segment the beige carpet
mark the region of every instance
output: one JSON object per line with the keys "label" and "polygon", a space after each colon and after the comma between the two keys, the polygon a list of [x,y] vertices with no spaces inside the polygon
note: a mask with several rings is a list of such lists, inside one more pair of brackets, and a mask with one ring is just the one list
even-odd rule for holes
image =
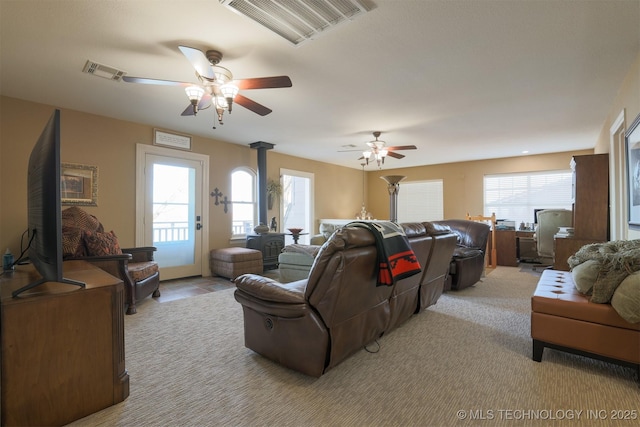
{"label": "beige carpet", "polygon": [[[307,377],[274,364],[244,347],[242,308],[233,298],[233,289],[160,304],[140,304],[137,315],[125,317],[126,367],[131,377],[130,397],[123,402],[72,424],[79,426],[458,426],[495,425],[577,426],[638,425],[640,390],[633,370],[546,349],[541,363],[532,362],[529,318],[530,298],[538,278],[534,275],[521,272],[515,267],[498,267],[474,287],[443,295],[437,304],[379,340],[379,353],[360,351],[319,379]],[[623,422],[613,420],[614,410],[626,411],[637,420]]]}

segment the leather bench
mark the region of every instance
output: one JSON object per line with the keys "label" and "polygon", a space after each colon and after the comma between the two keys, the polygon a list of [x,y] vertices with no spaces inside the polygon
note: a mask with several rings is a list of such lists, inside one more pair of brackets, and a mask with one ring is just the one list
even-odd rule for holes
{"label": "leather bench", "polygon": [[610,304],[592,303],[589,297],[578,292],[571,272],[552,270],[544,270],[531,300],[531,334],[533,341],[533,360],[541,362],[544,348],[551,348],[635,368],[640,379],[640,323],[632,324],[623,319]]}
{"label": "leather bench", "polygon": [[249,273],[260,274],[263,272],[263,256],[261,251],[247,248],[237,247],[214,249],[210,251],[210,266],[212,274],[232,279],[234,279],[240,275]]}

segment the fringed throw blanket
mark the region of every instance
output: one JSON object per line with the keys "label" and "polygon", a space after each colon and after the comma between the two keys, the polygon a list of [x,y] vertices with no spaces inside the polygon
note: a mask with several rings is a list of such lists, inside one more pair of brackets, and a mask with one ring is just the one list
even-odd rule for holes
{"label": "fringed throw blanket", "polygon": [[588,260],[597,260],[600,264],[600,270],[596,280],[593,286],[591,301],[595,303],[609,303],[618,285],[629,275],[636,271],[640,271],[640,240],[630,240],[628,241],[621,240],[602,243],[596,243],[585,245],[567,260],[571,269]]}
{"label": "fringed throw blanket", "polygon": [[383,221],[379,222],[351,222],[346,226],[351,226],[365,228],[369,229],[375,237],[377,247],[378,259],[378,286],[391,286],[398,280],[408,277],[421,272],[421,267],[402,229],[394,223],[389,221]]}

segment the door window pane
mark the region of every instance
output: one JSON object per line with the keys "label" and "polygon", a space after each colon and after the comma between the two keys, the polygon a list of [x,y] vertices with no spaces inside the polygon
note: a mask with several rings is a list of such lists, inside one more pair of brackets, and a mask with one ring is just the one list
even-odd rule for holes
{"label": "door window pane", "polygon": [[195,255],[195,168],[167,165],[155,163],[153,167],[153,245],[159,248],[154,257],[161,267],[169,267],[186,264],[193,264]]}

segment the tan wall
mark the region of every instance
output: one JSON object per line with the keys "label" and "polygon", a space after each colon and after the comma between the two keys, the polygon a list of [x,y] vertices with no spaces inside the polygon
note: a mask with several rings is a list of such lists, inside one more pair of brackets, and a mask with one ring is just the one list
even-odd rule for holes
{"label": "tan wall", "polygon": [[[524,156],[518,157],[467,162],[462,162],[410,168],[402,168],[370,172],[368,176],[368,184],[370,193],[368,209],[378,218],[388,218],[389,212],[389,198],[386,182],[379,177],[386,175],[402,175],[407,177],[404,181],[419,181],[439,179],[443,179],[444,203],[444,219],[464,218],[467,212],[473,215],[486,214],[490,216],[491,212],[483,212],[483,179],[486,174],[493,174],[525,172],[547,170],[569,170],[572,155],[591,154],[592,150],[540,155]],[[399,191],[403,191],[401,182]]]}
{"label": "tan wall", "polygon": [[[135,188],[136,144],[152,144],[153,127],[65,109],[61,109],[61,158],[63,162],[76,163],[98,166],[98,206],[84,208],[90,213],[98,217],[107,229],[115,231],[123,247],[132,246],[135,242]],[[0,185],[3,189],[0,195],[0,248],[4,251],[8,246],[16,257],[20,249],[20,236],[26,228],[27,212],[26,168],[31,150],[55,107],[6,97],[0,97]],[[362,191],[362,171],[279,154],[276,148],[267,153],[268,178],[278,179],[280,167],[315,173],[316,194],[319,201],[315,205],[315,217],[348,217],[359,210]],[[224,195],[230,195],[230,173],[233,168],[247,166],[256,169],[257,152],[248,146],[252,141],[248,141],[246,146],[231,144],[200,137],[192,137],[192,151],[210,156],[210,174],[208,184],[211,192],[216,186]],[[229,246],[231,213],[225,214],[222,205],[214,206],[213,198],[209,198],[209,239],[211,248]],[[277,216],[277,206],[268,216]]]}
{"label": "tan wall", "polygon": [[[610,129],[613,123],[619,115],[621,111],[625,111],[625,126],[630,126],[638,115],[640,115],[640,52],[633,65],[627,74],[610,109],[607,117],[603,124],[600,135],[595,148],[595,153],[610,153]],[[640,228],[634,227],[635,228],[627,227],[628,234],[627,239],[640,239]],[[612,195],[611,203],[624,211],[628,209],[625,201],[616,200],[615,195]]]}
{"label": "tan wall", "polygon": [[[152,144],[153,127],[70,110],[62,109],[62,161],[94,165],[99,167],[99,206],[86,208],[103,222],[107,228],[116,231],[123,246],[133,245],[135,229],[135,147],[137,143]],[[478,214],[483,210],[483,175],[488,174],[545,170],[566,169],[572,155],[589,154],[585,151],[457,163],[367,172],[365,204],[377,218],[388,218],[389,200],[385,182],[378,178],[383,175],[406,175],[408,180],[444,179],[444,218],[463,217],[467,212]],[[26,228],[26,169],[29,153],[55,107],[0,96],[0,220],[0,251],[8,247],[17,255],[20,248],[20,236]],[[281,167],[315,173],[315,218],[341,218],[354,217],[362,201],[362,171],[289,156],[277,153],[277,140],[276,149],[268,152],[268,177],[277,179]],[[193,151],[210,156],[209,189],[217,187],[225,194],[230,194],[229,177],[231,169],[241,166],[256,168],[256,151],[247,147],[200,137],[193,137]],[[640,112],[640,54],[625,79],[605,121],[598,141],[594,141],[596,153],[609,151],[609,128],[621,110],[625,108],[627,126]],[[224,213],[221,206],[215,206],[209,198],[210,215],[209,236],[211,248],[227,246],[231,227],[231,215]],[[629,238],[640,238],[640,230],[629,230]],[[278,215],[275,209],[268,213],[269,217]]]}

